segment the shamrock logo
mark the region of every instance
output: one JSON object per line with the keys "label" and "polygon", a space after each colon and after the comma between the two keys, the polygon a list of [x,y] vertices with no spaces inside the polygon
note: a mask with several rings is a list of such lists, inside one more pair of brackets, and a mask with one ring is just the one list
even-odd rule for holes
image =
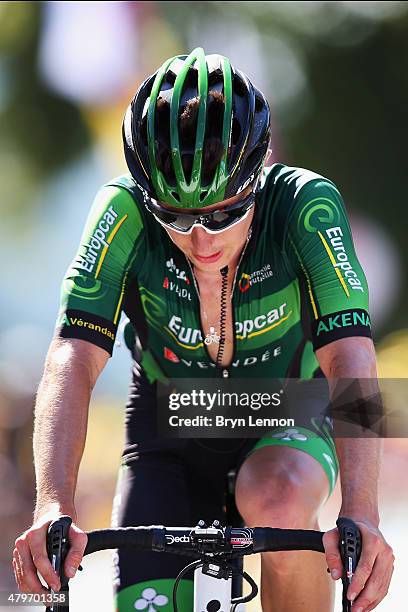
{"label": "shamrock logo", "polygon": [[154,607],[157,606],[161,607],[166,605],[169,601],[166,595],[157,594],[157,591],[153,588],[146,588],[142,591],[141,598],[135,601],[134,606],[136,610],[144,610],[147,612],[157,612],[158,608]]}
{"label": "shamrock logo", "polygon": [[308,437],[301,433],[296,429],[292,428],[289,428],[283,432],[276,433],[272,437],[280,439],[286,441],[306,441]]}

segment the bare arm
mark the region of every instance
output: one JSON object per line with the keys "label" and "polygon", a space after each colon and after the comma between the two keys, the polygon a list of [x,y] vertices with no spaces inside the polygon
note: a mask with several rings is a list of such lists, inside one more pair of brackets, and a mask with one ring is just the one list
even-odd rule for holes
{"label": "bare arm", "polygon": [[102,349],[85,341],[76,339],[53,339],[48,353],[43,376],[38,391],[35,410],[34,443],[34,458],[37,488],[37,497],[35,513],[35,519],[56,505],[64,512],[74,513],[74,496],[79,466],[85,445],[90,397],[97,379],[108,359],[108,353]]}
{"label": "bare arm", "polygon": [[[362,557],[347,596],[356,600],[352,608],[358,610],[372,610],[386,595],[392,575],[394,558],[391,547],[387,544],[379,530],[378,490],[381,450],[381,440],[374,438],[350,438],[335,438],[336,451],[339,459],[342,491],[342,504],[339,516],[346,516],[356,521],[362,533],[363,543]],[[378,391],[375,351],[371,339],[360,337],[351,337],[339,340],[323,347],[316,352],[320,365],[330,385],[334,379],[361,379],[361,398],[375,395]],[[341,576],[342,566],[337,547],[338,537],[337,529],[326,533],[324,540],[328,565],[334,578]]]}
{"label": "bare arm", "polygon": [[[378,482],[380,465],[381,445],[381,440],[376,438],[335,438],[336,451],[339,459],[342,491],[342,503],[341,514],[345,516],[360,516],[370,520],[378,527],[379,522],[378,507]],[[321,348],[316,353],[322,370],[328,380],[330,387],[331,381],[338,379],[361,379],[359,387],[362,397],[369,397],[378,393],[377,373],[375,351],[371,339],[359,337],[353,337],[336,341]]]}
{"label": "bare arm", "polygon": [[37,576],[37,570],[52,589],[59,590],[60,582],[48,559],[46,551],[46,533],[49,523],[63,514],[67,514],[74,519],[69,533],[70,549],[65,562],[65,573],[70,579],[74,576],[83,555],[88,536],[76,525],[76,515],[74,500],[78,471],[85,444],[89,403],[93,387],[109,356],[106,351],[88,342],[77,339],[63,339],[55,338],[50,345],[43,375],[38,391],[35,412],[34,443],[34,454],[37,490],[37,497],[33,525],[16,539],[13,555],[13,568],[18,586],[22,592],[47,593]]}

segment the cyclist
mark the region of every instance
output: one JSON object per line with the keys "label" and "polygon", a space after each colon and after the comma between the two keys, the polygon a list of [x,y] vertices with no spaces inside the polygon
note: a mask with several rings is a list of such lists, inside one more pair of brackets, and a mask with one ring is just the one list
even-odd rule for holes
{"label": "cyclist", "polygon": [[[393,569],[393,554],[378,528],[377,484],[380,452],[377,440],[332,439],[328,428],[311,422],[291,433],[276,429],[260,439],[160,439],[156,429],[156,383],[169,377],[299,377],[376,378],[375,354],[370,334],[367,283],[355,253],[342,197],[334,183],[314,172],[278,163],[265,168],[270,132],[270,111],[264,95],[223,56],[206,54],[200,47],[187,56],[171,58],[141,85],[126,113],[123,126],[125,156],[130,172],[102,186],[91,209],[77,254],[69,268],[63,284],[61,309],[38,393],[34,437],[37,499],[33,526],[17,539],[13,562],[20,589],[41,592],[36,568],[52,588],[59,585],[45,554],[45,532],[50,520],[64,513],[76,518],[74,497],[77,475],[86,437],[87,412],[93,386],[112,352],[121,311],[129,316],[126,338],[134,358],[126,421],[126,440],[112,518],[116,525],[170,524],[183,525],[223,518],[225,476],[231,468],[237,468],[236,503],[246,525],[318,529],[318,513],[334,486],[340,465],[342,488],[342,514],[354,519],[362,530],[363,546],[361,562],[349,590],[356,610],[373,610],[387,592]],[[261,586],[262,610],[274,612],[333,609],[333,583],[325,571],[327,562],[333,580],[342,574],[336,528],[325,535],[326,559],[310,552],[263,554]],[[172,582],[187,560],[173,556],[122,550],[115,556],[115,586],[118,612],[137,609],[170,610]],[[65,565],[68,577],[75,576],[87,539],[76,524],[71,529],[71,549]],[[179,596],[183,611],[191,609],[192,581],[181,581]]]}

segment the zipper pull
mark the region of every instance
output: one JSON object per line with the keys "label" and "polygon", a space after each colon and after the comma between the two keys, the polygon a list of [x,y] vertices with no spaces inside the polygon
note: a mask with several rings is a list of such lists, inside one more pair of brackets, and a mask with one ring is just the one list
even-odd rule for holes
{"label": "zipper pull", "polygon": [[229,373],[228,369],[223,369],[222,372],[222,377],[225,378],[229,378]]}

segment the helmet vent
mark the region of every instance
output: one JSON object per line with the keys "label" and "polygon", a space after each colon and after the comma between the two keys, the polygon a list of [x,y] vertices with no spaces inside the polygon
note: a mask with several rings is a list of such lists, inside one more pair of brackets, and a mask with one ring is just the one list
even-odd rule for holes
{"label": "helmet vent", "polygon": [[179,142],[182,153],[182,161],[184,174],[187,182],[190,182],[193,163],[193,155],[195,148],[196,135],[199,109],[199,98],[196,96],[188,99],[180,116],[179,123]]}
{"label": "helmet vent", "polygon": [[250,153],[245,162],[243,169],[245,176],[249,176],[254,173],[257,168],[261,162],[265,155],[267,146],[267,145],[263,143],[259,146],[258,146]]}
{"label": "helmet vent", "polygon": [[200,197],[199,198],[200,202],[203,202],[207,196],[208,195],[208,191],[204,191],[200,193]]}
{"label": "helmet vent", "polygon": [[242,97],[246,97],[247,93],[247,88],[242,78],[237,73],[234,75],[233,84],[233,90],[235,95]]}
{"label": "helmet vent", "polygon": [[147,131],[147,115],[145,115],[142,119],[140,123],[140,136],[142,140],[143,145],[146,147],[148,146]]}
{"label": "helmet vent", "polygon": [[241,134],[241,127],[239,122],[237,118],[235,117],[234,116],[232,123],[232,133],[231,137],[232,145],[234,145],[235,146],[238,142],[240,138]]}
{"label": "helmet vent", "polygon": [[158,169],[164,174],[166,180],[170,185],[175,186],[176,184],[176,179],[171,159],[170,150],[171,152],[170,139],[170,104],[166,99],[159,97],[156,104],[155,131],[155,139],[156,161]]}
{"label": "helmet vent", "polygon": [[206,127],[203,150],[203,157],[202,174],[201,178],[203,186],[207,186],[213,181],[216,170],[224,152],[222,141],[222,135],[225,99],[223,93],[215,90],[211,90],[208,95],[208,103]]}
{"label": "helmet vent", "polygon": [[263,100],[258,96],[256,96],[255,99],[255,110],[256,112],[260,112],[263,110],[264,104]]}
{"label": "helmet vent", "polygon": [[190,182],[193,161],[192,156],[194,154],[200,101],[198,94],[198,73],[197,69],[191,66],[188,71],[184,81],[179,104],[179,144],[182,157],[183,169],[187,183]]}
{"label": "helmet vent", "polygon": [[199,97],[189,98],[180,116],[179,123],[180,147],[182,151],[188,149],[194,150],[196,135],[199,104]]}
{"label": "helmet vent", "polygon": [[171,70],[169,70],[166,74],[166,76],[164,81],[162,84],[162,88],[166,88],[165,86],[166,84],[170,85],[171,89],[174,86],[176,78],[177,75]]}
{"label": "helmet vent", "polygon": [[181,156],[183,169],[185,177],[187,182],[190,182],[191,178],[192,171],[193,165],[193,161],[194,159],[193,154],[189,153]]}
{"label": "helmet vent", "polygon": [[217,85],[222,87],[223,83],[223,73],[221,68],[218,69],[213,71],[209,73],[208,80],[208,89],[213,88],[217,86]]}
{"label": "helmet vent", "polygon": [[180,197],[178,193],[179,192],[173,191],[172,191],[171,194],[179,203],[180,201]]}

